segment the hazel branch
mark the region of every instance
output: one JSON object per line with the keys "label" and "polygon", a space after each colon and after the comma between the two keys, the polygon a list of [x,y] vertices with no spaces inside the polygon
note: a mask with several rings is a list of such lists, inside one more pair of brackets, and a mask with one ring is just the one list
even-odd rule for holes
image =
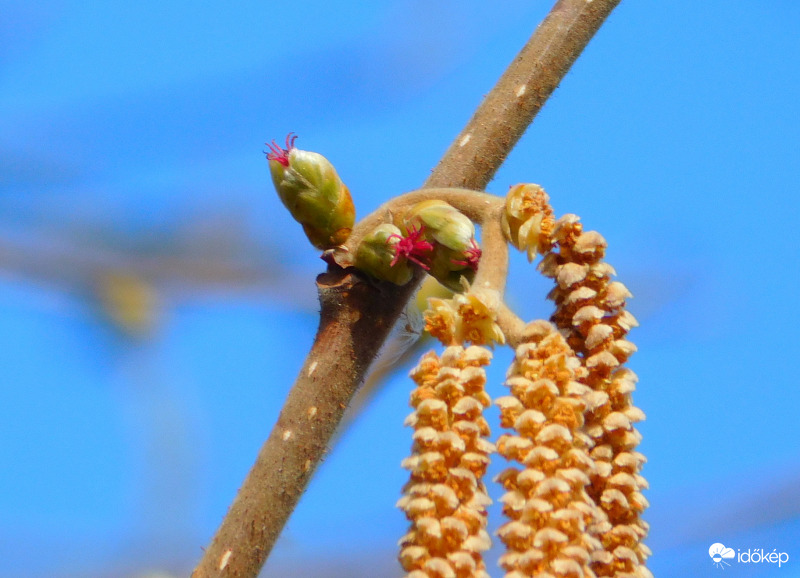
{"label": "hazel branch", "polygon": [[425,184],[426,187],[452,186],[479,190],[484,189],[511,150],[555,89],[564,78],[571,66],[620,0],[558,0],[548,15],[539,25],[530,39],[511,63],[490,93],[484,99],[469,122],[451,145]]}
{"label": "hazel branch", "polygon": [[502,223],[502,216],[505,206],[504,199],[498,198],[499,203],[494,203],[484,216],[482,224],[481,235],[482,254],[479,267],[472,285],[472,291],[477,292],[485,290],[492,290],[497,292],[502,299],[504,293],[508,270],[509,257],[507,241],[503,232]]}
{"label": "hazel branch", "polygon": [[528,340],[528,336],[526,332],[527,323],[518,316],[502,301],[496,308],[497,319],[496,321],[503,333],[509,346],[514,349]]}
{"label": "hazel branch", "polygon": [[[318,278],[322,317],[315,341],[274,427],[217,532],[192,575],[196,578],[256,578],[282,529],[306,487],[344,413],[345,408],[363,380],[370,365],[417,285],[416,281],[403,286],[365,283],[352,272],[331,264],[329,271]],[[619,0],[559,0],[480,106],[461,134],[457,137],[425,183],[425,187],[457,187],[483,189],[564,76]]]}

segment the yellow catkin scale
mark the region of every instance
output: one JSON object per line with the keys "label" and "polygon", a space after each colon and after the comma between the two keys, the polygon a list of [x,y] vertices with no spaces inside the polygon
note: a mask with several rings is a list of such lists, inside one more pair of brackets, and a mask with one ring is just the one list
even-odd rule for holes
{"label": "yellow catkin scale", "polygon": [[545,253],[551,246],[550,237],[554,224],[553,211],[548,202],[550,198],[538,184],[519,184],[511,187],[507,193],[505,211],[503,215],[503,228],[507,239],[518,249],[527,253],[528,258],[531,262],[537,253]]}
{"label": "yellow catkin scale", "polygon": [[499,301],[499,296],[496,291],[485,290],[479,295],[470,291],[465,283],[461,288],[464,293],[458,293],[449,299],[429,298],[429,306],[424,315],[426,331],[446,345],[452,344],[469,343],[476,345],[491,345],[495,343],[505,344],[505,337],[497,322],[495,309]]}

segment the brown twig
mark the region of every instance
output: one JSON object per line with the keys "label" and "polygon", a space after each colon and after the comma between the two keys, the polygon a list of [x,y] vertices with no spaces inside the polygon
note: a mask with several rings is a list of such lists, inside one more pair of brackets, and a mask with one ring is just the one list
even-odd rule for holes
{"label": "brown twig", "polygon": [[472,292],[478,292],[486,290],[495,291],[501,299],[504,293],[507,278],[509,257],[508,244],[502,228],[502,218],[505,208],[505,198],[495,196],[496,202],[487,208],[482,220],[481,235],[481,244],[483,249],[478,270],[472,284]]}
{"label": "brown twig", "polygon": [[[216,534],[193,574],[193,578],[255,578],[319,463],[345,409],[418,282],[403,287],[365,282],[353,272],[333,265],[318,280],[321,305],[321,321],[313,347],[271,433]],[[425,187],[459,187],[483,190],[521,135],[619,0],[559,0],[461,132],[425,183]]]}
{"label": "brown twig", "polygon": [[470,121],[450,147],[425,184],[426,187],[443,186],[484,189],[513,147],[595,33],[620,0],[559,0],[478,108]]}

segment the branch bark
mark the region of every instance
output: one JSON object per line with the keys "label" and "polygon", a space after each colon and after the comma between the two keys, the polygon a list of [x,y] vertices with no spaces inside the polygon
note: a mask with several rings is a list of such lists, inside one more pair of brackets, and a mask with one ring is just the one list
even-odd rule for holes
{"label": "branch bark", "polygon": [[[417,286],[418,279],[403,287],[370,282],[353,271],[332,265],[317,280],[321,305],[321,319],[316,339],[270,435],[217,532],[192,575],[196,578],[255,578],[318,465],[348,403],[364,379],[370,365]],[[619,0],[559,0],[490,92],[423,185],[427,187],[458,187],[483,190],[523,133]]]}

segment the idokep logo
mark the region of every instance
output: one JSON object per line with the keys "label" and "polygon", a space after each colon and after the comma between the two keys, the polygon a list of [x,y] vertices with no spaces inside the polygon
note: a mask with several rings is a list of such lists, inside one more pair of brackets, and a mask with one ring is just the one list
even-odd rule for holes
{"label": "idokep logo", "polygon": [[735,551],[731,548],[725,546],[721,543],[713,543],[708,550],[714,566],[724,570],[726,566],[731,566],[730,560],[744,564],[757,564],[764,563],[775,564],[779,568],[789,560],[789,554],[785,552],[777,552],[777,549],[765,552],[763,548],[742,550],[738,549]]}
{"label": "idokep logo", "polygon": [[709,555],[712,559],[714,566],[722,569],[726,566],[730,566],[730,563],[725,560],[734,558],[736,554],[732,548],[727,548],[721,543],[713,543],[709,549]]}

